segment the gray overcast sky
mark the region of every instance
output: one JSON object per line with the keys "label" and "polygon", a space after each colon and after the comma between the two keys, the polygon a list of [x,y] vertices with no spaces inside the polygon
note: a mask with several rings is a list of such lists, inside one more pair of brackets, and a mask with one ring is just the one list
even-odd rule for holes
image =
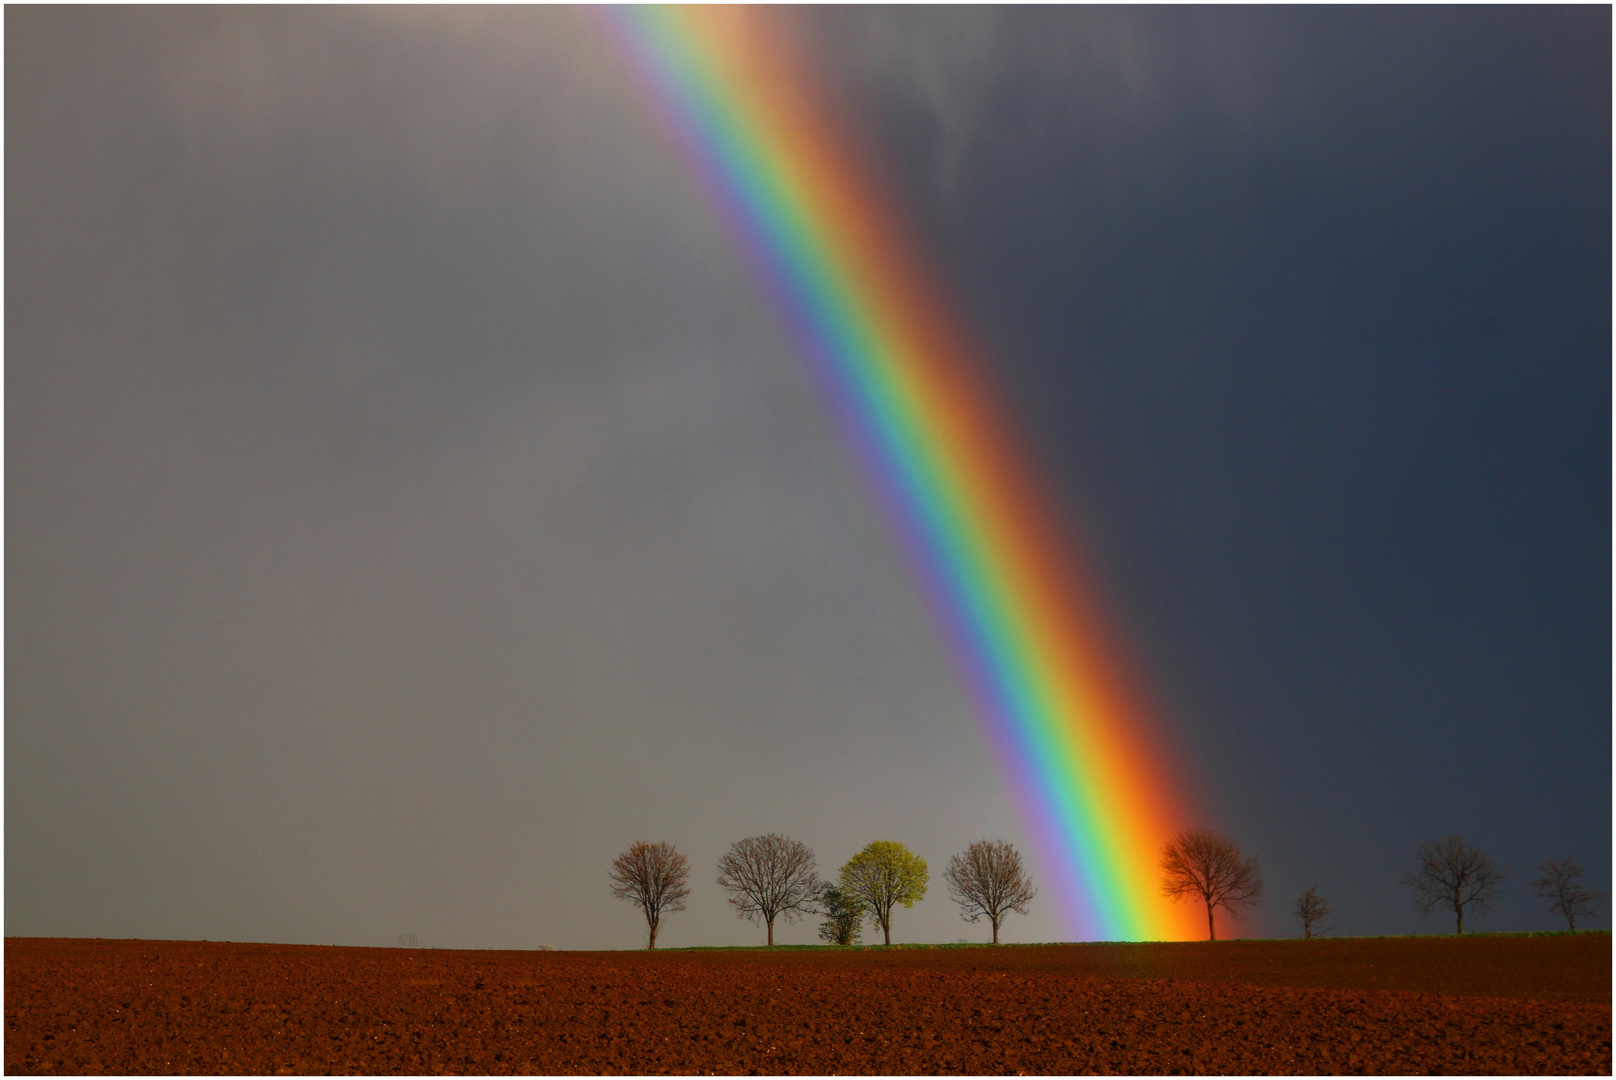
{"label": "gray overcast sky", "polygon": [[[668,919],[666,945],[761,941],[723,905],[711,866],[730,840],[773,829],[809,842],[828,873],[870,839],[900,839],[932,862],[933,894],[895,922],[895,941],[984,937],[957,917],[936,874],[974,838],[1027,839],[898,551],[810,378],[598,28],[569,9],[8,8],[6,12],[6,934],[224,939],[475,947],[634,947],[644,924],[606,893],[605,866],[632,839],[673,839],[696,867],[691,910]],[[1095,550],[1126,637],[1218,825],[1262,857],[1270,892],[1246,931],[1289,934],[1288,898],[1317,883],[1345,934],[1431,931],[1398,883],[1420,841],[1459,831],[1513,868],[1491,929],[1553,928],[1529,884],[1538,860],[1572,855],[1610,882],[1610,11],[1583,9],[1150,9],[831,9],[784,12],[905,205],[975,327],[1060,512]],[[1008,925],[1009,941],[1061,937],[1051,903]]]}

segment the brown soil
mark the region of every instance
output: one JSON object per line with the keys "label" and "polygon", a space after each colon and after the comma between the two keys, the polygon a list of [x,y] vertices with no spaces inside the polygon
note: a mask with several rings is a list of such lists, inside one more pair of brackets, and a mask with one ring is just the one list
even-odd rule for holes
{"label": "brown soil", "polygon": [[136,941],[7,939],[5,949],[5,1070],[10,1073],[1020,1073],[1611,1073],[1611,939],[1607,933],[1539,938],[1431,938],[980,948],[622,953],[486,952]]}

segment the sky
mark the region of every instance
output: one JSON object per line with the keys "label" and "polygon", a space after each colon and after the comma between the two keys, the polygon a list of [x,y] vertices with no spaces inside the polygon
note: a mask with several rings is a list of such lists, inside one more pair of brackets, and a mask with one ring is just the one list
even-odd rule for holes
{"label": "sky", "polygon": [[[159,938],[478,948],[635,948],[644,920],[608,893],[609,861],[635,839],[674,841],[693,866],[689,909],[666,918],[658,945],[761,943],[714,884],[718,855],[740,837],[775,831],[808,843],[827,876],[872,839],[898,839],[931,863],[931,892],[893,920],[894,942],[988,940],[960,918],[939,877],[950,855],[983,837],[1016,842],[1041,874],[1030,836],[898,541],[813,376],[598,19],[552,8],[12,8],[6,8],[5,934]],[[1422,842],[1457,832],[1511,871],[1480,930],[1556,929],[1531,884],[1543,859],[1574,857],[1607,894],[1611,875],[1611,11],[1588,8],[837,8],[777,11],[982,347],[984,368],[1071,544],[1095,564],[1113,623],[1206,820],[1259,858],[1268,890],[1239,933],[1294,936],[1290,900],[1311,884],[1330,900],[1335,934],[1442,933],[1401,882]],[[1006,923],[1005,941],[1060,940],[1054,903]],[[807,922],[776,929],[779,942],[814,941]]]}

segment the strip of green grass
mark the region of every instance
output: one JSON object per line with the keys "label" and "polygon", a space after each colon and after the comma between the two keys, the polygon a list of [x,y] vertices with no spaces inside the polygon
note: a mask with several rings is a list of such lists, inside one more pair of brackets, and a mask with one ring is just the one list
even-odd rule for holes
{"label": "strip of green grass", "polygon": [[[1034,942],[993,944],[985,942],[924,943],[905,943],[890,945],[857,945],[843,946],[823,944],[670,947],[659,951],[677,952],[790,951],[874,951],[960,949],[1003,949],[1043,947],[1053,945],[1068,946],[1134,944],[1191,944],[1195,942],[1125,942],[1098,941],[1094,942]],[[1586,930],[1582,931],[1503,931],[1466,933],[1462,938],[1535,938],[1601,935],[1610,936],[1611,930]],[[1460,939],[1460,935],[1435,933],[1402,935],[1367,935],[1347,937],[1325,936],[1316,937],[1310,941],[1405,940],[1424,938]],[[1311,944],[1307,940],[1295,938],[1265,939],[1235,938],[1206,943],[1212,945],[1235,942],[1292,942],[1299,945]]]}

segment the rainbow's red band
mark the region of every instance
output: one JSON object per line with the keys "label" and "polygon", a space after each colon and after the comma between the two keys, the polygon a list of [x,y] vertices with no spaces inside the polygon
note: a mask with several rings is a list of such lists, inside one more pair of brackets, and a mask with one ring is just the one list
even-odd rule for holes
{"label": "rainbow's red band", "polygon": [[770,38],[767,8],[625,8],[607,16],[665,122],[771,289],[772,297],[839,407],[930,594],[960,668],[1039,841],[1046,877],[1041,894],[1063,906],[1071,936],[1082,939],[1180,939],[1200,936],[1196,913],[1159,895],[1162,842],[1186,824],[1181,788],[1168,773],[1145,714],[1119,676],[1124,667],[1080,573],[976,371],[972,347],[896,225],[898,221],[805,81]]}

